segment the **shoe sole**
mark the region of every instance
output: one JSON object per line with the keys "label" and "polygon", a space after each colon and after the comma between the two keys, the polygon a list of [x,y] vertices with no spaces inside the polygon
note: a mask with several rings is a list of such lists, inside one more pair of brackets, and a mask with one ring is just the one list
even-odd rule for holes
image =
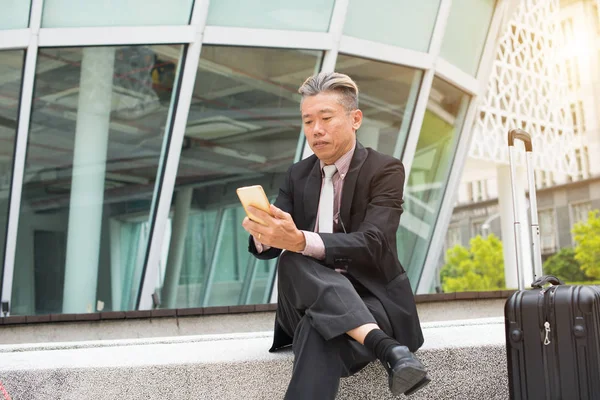
{"label": "shoe sole", "polygon": [[426,377],[421,380],[421,381],[404,393],[405,396],[409,396],[428,385],[431,381],[431,379],[426,376]]}
{"label": "shoe sole", "polygon": [[426,377],[427,373],[421,366],[406,364],[402,364],[395,367],[390,375],[390,390],[395,395],[399,395],[409,391],[413,393],[420,388],[419,385]]}

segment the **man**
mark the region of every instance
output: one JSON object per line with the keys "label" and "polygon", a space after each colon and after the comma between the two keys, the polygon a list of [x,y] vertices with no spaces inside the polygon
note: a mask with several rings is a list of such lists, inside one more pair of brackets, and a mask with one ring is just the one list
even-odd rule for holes
{"label": "man", "polygon": [[245,217],[242,225],[250,234],[249,251],[261,260],[280,256],[278,264],[278,303],[272,352],[292,343],[295,357],[292,376],[285,399],[335,399],[341,377],[355,373],[377,357],[388,371],[390,391],[394,394],[412,394],[430,382],[425,367],[411,354],[423,344],[423,338],[411,288],[406,274],[397,257],[396,237],[403,201],[404,168],[400,161],[362,146],[355,138],[362,121],[362,112],[358,108],[358,88],[348,75],[323,72],[306,80],[298,91],[302,96],[301,113],[306,139],[314,155],[291,166],[270,214],[254,208],[249,211],[267,223],[263,226]]}

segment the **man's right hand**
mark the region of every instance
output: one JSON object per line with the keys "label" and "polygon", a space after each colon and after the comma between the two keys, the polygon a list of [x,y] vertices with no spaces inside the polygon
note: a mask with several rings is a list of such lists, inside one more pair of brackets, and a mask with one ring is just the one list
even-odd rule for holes
{"label": "man's right hand", "polygon": [[306,243],[304,235],[296,226],[290,214],[285,212],[271,204],[270,214],[253,207],[248,207],[248,212],[265,221],[266,226],[253,221],[246,216],[241,224],[257,241],[268,246],[295,252],[301,252],[306,248]]}

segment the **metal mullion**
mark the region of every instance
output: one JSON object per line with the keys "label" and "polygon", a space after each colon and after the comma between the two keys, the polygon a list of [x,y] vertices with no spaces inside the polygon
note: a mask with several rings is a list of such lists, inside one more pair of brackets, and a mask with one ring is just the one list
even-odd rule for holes
{"label": "metal mullion", "polygon": [[428,53],[404,48],[397,46],[365,40],[347,36],[343,36],[341,40],[339,51],[345,54],[404,66],[419,69],[428,69],[433,67],[434,57]]}
{"label": "metal mullion", "polygon": [[38,36],[43,6],[43,0],[33,0],[31,7],[29,37],[23,72],[19,109],[17,134],[14,147],[14,153],[12,177],[9,202],[8,220],[6,234],[4,265],[2,280],[2,285],[0,289],[0,299],[2,303],[11,301],[18,226],[22,194],[22,188],[25,168],[28,138],[32,107],[34,85],[38,50]]}
{"label": "metal mullion", "polygon": [[440,54],[446,28],[447,23],[449,18],[452,5],[452,0],[441,0],[435,25],[432,35],[428,52],[432,55],[437,58]]}
{"label": "metal mullion", "polygon": [[281,48],[327,50],[332,47],[332,36],[330,33],[303,31],[280,30],[270,29],[230,27],[212,26],[206,26],[204,44],[217,45]]}
{"label": "metal mullion", "polygon": [[[400,157],[404,164],[405,170],[405,188],[408,183],[408,179],[416,151],[422,125],[427,107],[435,73],[435,67],[433,64],[432,68],[426,69],[424,74],[420,92],[416,103],[411,126],[401,157]],[[442,41],[451,7],[452,0],[442,0],[439,9],[429,48],[429,54],[436,59],[439,55],[441,48]]]}
{"label": "metal mullion", "polygon": [[476,117],[478,107],[485,93],[496,53],[498,33],[501,28],[506,15],[510,15],[511,9],[509,2],[498,2],[494,15],[489,29],[480,63],[477,70],[477,79],[479,83],[479,91],[471,100],[459,135],[459,139],[439,213],[433,227],[433,232],[416,291],[417,294],[429,293],[430,285],[436,272],[437,264],[439,260],[440,252],[443,246],[447,229],[450,222],[462,174],[473,136],[473,122]]}
{"label": "metal mullion", "polygon": [[[413,122],[414,106],[411,110],[407,107],[412,104],[416,104],[422,84],[422,79],[416,72],[413,77],[413,81],[411,87],[404,111],[404,115],[398,132],[396,144],[392,156],[401,160],[401,157],[405,142]],[[404,127],[408,124],[408,127]],[[407,132],[404,135],[403,132]]]}
{"label": "metal mullion", "polygon": [[28,47],[32,33],[30,28],[26,28],[24,29],[0,30],[0,50],[6,50],[25,49]]}
{"label": "metal mullion", "polygon": [[152,227],[138,304],[137,308],[141,310],[152,308],[152,295],[155,289],[155,284],[159,269],[162,247],[177,175],[183,141],[197,73],[203,39],[203,34],[206,24],[208,13],[209,0],[196,0],[192,14],[191,24],[195,29],[195,37],[193,42],[188,46],[182,68],[181,79],[172,130],[169,140],[168,152],[162,169],[162,173],[156,183],[154,198],[158,198],[155,209],[152,215],[153,219]]}
{"label": "metal mullion", "polygon": [[477,95],[479,92],[479,81],[474,77],[463,71],[454,65],[439,57],[436,63],[436,75],[451,83],[456,87],[470,95]]}
{"label": "metal mullion", "polygon": [[341,40],[346,17],[349,4],[349,0],[336,0],[333,11],[329,28],[329,32],[333,37],[333,44],[332,48],[326,51],[321,68],[321,72],[329,72],[334,71],[338,53],[340,48]]}
{"label": "metal mullion", "polygon": [[112,45],[164,44],[183,43],[192,43],[196,36],[196,26],[186,25],[182,26],[120,27],[67,28],[41,28],[39,34],[39,47],[63,47],[74,46],[81,47],[85,46]]}

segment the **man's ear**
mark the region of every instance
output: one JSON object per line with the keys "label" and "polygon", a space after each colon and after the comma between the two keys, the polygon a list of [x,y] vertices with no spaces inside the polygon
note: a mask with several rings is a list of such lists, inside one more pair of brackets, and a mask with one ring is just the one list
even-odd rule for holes
{"label": "man's ear", "polygon": [[360,127],[362,123],[363,118],[363,114],[361,110],[357,109],[352,111],[352,125],[354,130],[357,131]]}

